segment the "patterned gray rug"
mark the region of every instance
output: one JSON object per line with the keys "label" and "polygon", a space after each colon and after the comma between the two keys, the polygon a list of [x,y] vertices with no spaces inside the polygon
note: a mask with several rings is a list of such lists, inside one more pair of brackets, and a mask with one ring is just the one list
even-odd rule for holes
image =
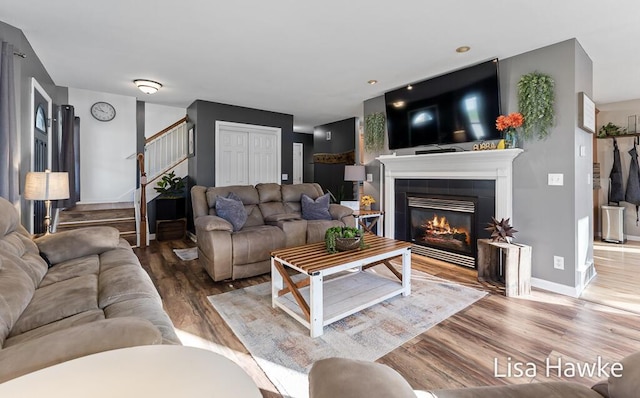
{"label": "patterned gray rug", "polygon": [[[209,297],[210,302],[228,324],[283,396],[288,397],[308,397],[307,373],[316,360],[334,356],[373,361],[398,347],[483,297],[486,293],[446,281],[415,270],[412,273],[412,294],[407,297],[397,296],[325,327],[323,335],[314,339],[309,336],[309,330],[279,308],[271,308],[270,282]],[[386,271],[376,267],[382,274]]]}

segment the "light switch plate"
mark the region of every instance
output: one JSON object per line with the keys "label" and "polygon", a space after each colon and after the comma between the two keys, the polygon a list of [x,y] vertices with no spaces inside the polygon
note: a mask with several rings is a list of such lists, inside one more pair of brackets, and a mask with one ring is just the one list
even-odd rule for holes
{"label": "light switch plate", "polygon": [[581,157],[585,157],[586,155],[586,147],[584,145],[580,145],[579,148],[579,153]]}
{"label": "light switch plate", "polygon": [[282,174],[282,179],[281,177],[282,181],[287,181],[288,179],[288,174]]}
{"label": "light switch plate", "polygon": [[563,174],[561,173],[549,173],[548,176],[548,185],[551,186],[562,186],[563,184]]}
{"label": "light switch plate", "polygon": [[371,173],[367,173],[366,176],[366,181],[369,182],[373,182],[373,174]]}

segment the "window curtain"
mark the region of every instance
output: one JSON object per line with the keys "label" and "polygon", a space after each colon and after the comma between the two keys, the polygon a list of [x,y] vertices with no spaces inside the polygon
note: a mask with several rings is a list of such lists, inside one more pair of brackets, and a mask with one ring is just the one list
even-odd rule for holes
{"label": "window curtain", "polygon": [[79,118],[74,115],[74,107],[70,105],[62,105],[60,109],[61,144],[60,149],[59,167],[60,171],[68,172],[69,178],[69,193],[71,198],[58,202],[58,207],[70,209],[80,200],[80,178],[79,147]]}
{"label": "window curtain", "polygon": [[16,125],[14,73],[14,50],[13,46],[3,40],[0,55],[0,196],[8,200],[13,203],[17,203],[19,196],[18,138]]}

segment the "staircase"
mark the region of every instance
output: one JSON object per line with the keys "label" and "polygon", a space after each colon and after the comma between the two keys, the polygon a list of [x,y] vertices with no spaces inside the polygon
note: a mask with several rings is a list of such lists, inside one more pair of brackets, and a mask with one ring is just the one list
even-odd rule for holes
{"label": "staircase", "polygon": [[140,177],[140,186],[135,190],[133,202],[90,204],[78,204],[74,208],[61,211],[55,218],[54,231],[61,231],[91,226],[111,226],[117,228],[120,232],[120,236],[125,239],[133,246],[147,247],[149,238],[146,211],[146,204],[159,195],[153,188],[159,178],[167,172],[174,171],[178,177],[185,177],[188,172],[186,159],[188,150],[187,135],[187,119],[186,117],[146,139],[144,153],[137,154]]}
{"label": "staircase", "polygon": [[88,204],[81,204],[77,205],[71,209],[66,209],[60,212],[57,221],[56,231],[58,232],[92,226],[110,226],[120,230],[120,236],[126,240],[133,246],[137,246],[137,239],[135,210],[133,202],[124,202],[122,203]]}

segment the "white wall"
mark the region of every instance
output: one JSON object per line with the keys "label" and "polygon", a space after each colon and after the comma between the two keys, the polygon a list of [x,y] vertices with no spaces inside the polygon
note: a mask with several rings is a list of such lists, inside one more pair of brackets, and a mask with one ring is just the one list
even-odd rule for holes
{"label": "white wall", "polygon": [[187,109],[183,108],[161,105],[148,103],[145,103],[145,138],[150,137],[181,119],[185,117]]}
{"label": "white wall", "polygon": [[[598,114],[598,129],[602,126],[610,122],[624,128],[628,128],[628,117],[634,115],[640,116],[640,99],[636,100],[596,105],[600,112]],[[597,158],[600,165],[601,183],[601,187],[598,196],[600,206],[608,203],[608,192],[609,176],[613,162],[613,139],[597,139]],[[624,231],[627,239],[634,240],[640,240],[640,226],[636,226],[636,213],[635,206],[625,202],[620,202],[620,205],[625,207]],[[621,137],[617,139],[619,149],[623,175],[623,184],[626,190],[629,169],[631,157],[628,152],[633,146],[635,137]],[[601,226],[598,226],[597,231],[601,232]]]}
{"label": "white wall", "polygon": [[[75,115],[80,117],[81,203],[121,202],[132,201],[136,182],[136,161],[135,156],[127,160],[130,155],[136,154],[136,98],[80,89],[69,88],[68,98],[70,103],[75,109]],[[99,101],[104,101],[113,105],[116,110],[116,116],[111,122],[99,122],[90,115],[90,106]]]}

